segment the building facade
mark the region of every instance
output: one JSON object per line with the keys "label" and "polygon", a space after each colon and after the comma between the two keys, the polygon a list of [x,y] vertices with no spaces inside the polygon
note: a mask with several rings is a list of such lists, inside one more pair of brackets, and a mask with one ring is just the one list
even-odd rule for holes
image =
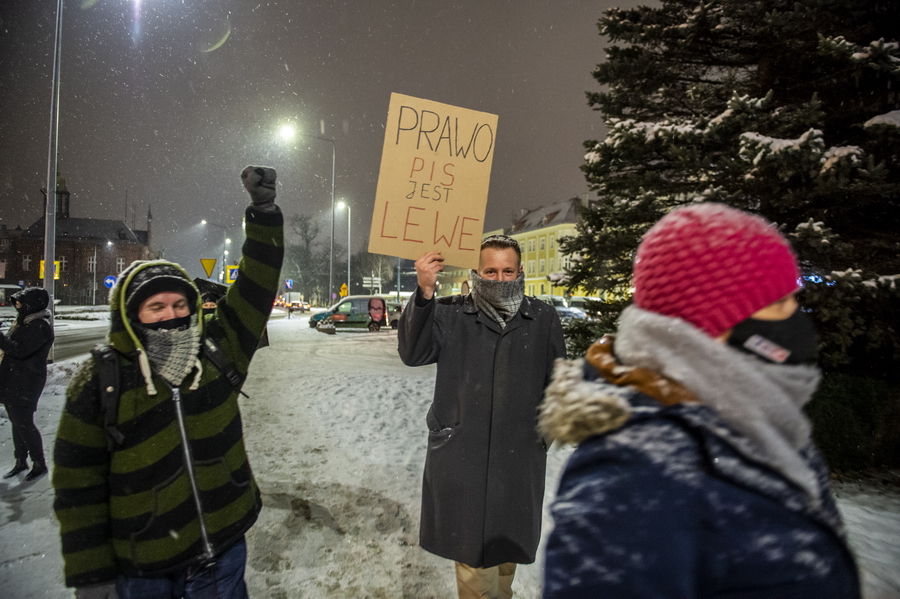
{"label": "building facade", "polygon": [[[525,279],[525,293],[530,296],[547,295],[564,296],[567,292],[564,273],[572,257],[561,252],[558,243],[560,238],[574,235],[578,216],[577,208],[582,200],[572,199],[545,207],[529,210],[523,210],[518,220],[505,233],[518,241],[521,248]],[[583,295],[580,290],[571,290],[573,295]]]}
{"label": "building facade", "polygon": [[[55,258],[58,263],[58,277],[55,284],[55,297],[60,303],[72,305],[88,305],[107,303],[107,289],[103,282],[107,276],[115,276],[135,260],[152,259],[152,214],[148,210],[147,229],[143,231],[133,230],[124,221],[69,217],[70,195],[61,177],[57,188]],[[26,229],[9,229],[6,225],[0,224],[0,302],[5,302],[5,297],[13,294],[16,288],[43,285],[41,265],[43,259],[45,218],[41,217]]]}
{"label": "building facade", "polygon": [[[578,206],[588,200],[576,198],[545,207],[522,211],[519,217],[509,228],[485,232],[484,237],[496,234],[506,234],[519,242],[525,279],[525,294],[531,296],[549,295],[564,296],[569,295],[584,296],[582,289],[567,290],[565,283],[565,271],[573,257],[562,253],[558,244],[560,238],[574,235],[578,216]],[[439,278],[439,294],[446,295],[467,292],[470,276],[469,270],[448,266]]]}

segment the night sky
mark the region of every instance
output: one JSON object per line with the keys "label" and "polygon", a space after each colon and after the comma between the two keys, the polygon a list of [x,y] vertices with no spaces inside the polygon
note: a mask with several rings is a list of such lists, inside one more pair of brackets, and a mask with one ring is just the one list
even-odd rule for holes
{"label": "night sky", "polygon": [[[199,227],[201,218],[225,226],[237,238],[246,198],[237,175],[246,164],[268,164],[279,170],[278,202],[286,214],[312,213],[329,233],[332,144],[305,136],[286,143],[278,131],[288,123],[304,134],[334,139],[336,151],[336,198],[352,205],[353,250],[360,250],[369,231],[389,98],[395,92],[499,115],[499,120],[485,228],[507,227],[517,211],[562,201],[588,191],[582,173],[583,141],[605,136],[601,116],[586,105],[585,92],[598,90],[590,72],[605,56],[596,24],[604,9],[632,1],[473,0],[453,1],[311,0],[253,1],[229,0],[77,0],[66,2],[63,29],[58,165],[72,195],[70,216],[125,219],[144,230],[148,206],[153,210],[154,247],[200,276],[199,257],[214,257],[221,251],[222,229]],[[55,0],[4,0],[0,14],[0,223],[26,228],[42,215],[42,188],[46,184]],[[346,215],[337,210],[335,243],[346,244]]]}

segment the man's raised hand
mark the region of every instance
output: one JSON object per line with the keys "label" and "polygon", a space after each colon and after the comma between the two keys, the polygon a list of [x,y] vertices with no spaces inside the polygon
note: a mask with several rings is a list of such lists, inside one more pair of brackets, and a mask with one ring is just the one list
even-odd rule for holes
{"label": "man's raised hand", "polygon": [[415,262],[415,266],[417,277],[417,283],[422,293],[424,299],[429,300],[433,298],[439,273],[443,271],[443,263],[444,259],[439,251],[434,251],[425,254]]}

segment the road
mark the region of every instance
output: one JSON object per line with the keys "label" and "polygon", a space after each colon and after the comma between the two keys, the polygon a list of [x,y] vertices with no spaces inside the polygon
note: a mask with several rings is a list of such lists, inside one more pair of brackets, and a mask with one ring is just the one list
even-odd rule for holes
{"label": "road", "polygon": [[[53,350],[52,359],[54,363],[79,356],[87,353],[96,345],[104,342],[109,328],[109,320],[76,320],[69,318],[77,314],[70,308],[59,310],[55,325],[56,338]],[[1,330],[6,331],[11,324],[15,314],[13,309],[2,308],[0,312],[0,321],[3,325]],[[277,320],[287,317],[286,311],[280,308],[274,308],[269,320]],[[82,317],[86,317],[90,313],[78,313]]]}
{"label": "road", "polygon": [[53,350],[53,361],[57,362],[88,353],[95,345],[104,342],[109,328],[109,321],[98,321],[86,323],[81,323],[76,327],[70,327],[62,322],[57,321],[56,332],[56,338]]}

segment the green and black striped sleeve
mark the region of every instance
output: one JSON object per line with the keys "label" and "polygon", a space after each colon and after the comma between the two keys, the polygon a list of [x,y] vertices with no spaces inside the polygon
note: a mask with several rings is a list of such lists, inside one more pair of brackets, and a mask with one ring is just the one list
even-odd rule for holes
{"label": "green and black striped sleeve", "polygon": [[54,467],[52,481],[56,494],[53,506],[60,526],[66,586],[77,587],[114,579],[118,573],[110,535],[109,493],[107,479],[110,467],[110,459],[101,411],[96,365],[91,357],[81,367],[68,387],[65,406],[61,417],[54,449]]}
{"label": "green and black striped sleeve", "polygon": [[283,215],[277,207],[272,211],[260,210],[251,205],[246,209],[245,218],[246,227],[238,278],[226,293],[224,305],[220,305],[216,317],[211,324],[211,333],[217,326],[222,328],[218,335],[224,335],[226,345],[232,348],[231,355],[240,374],[246,375],[250,361],[269,318],[280,283],[280,276],[284,253]]}

